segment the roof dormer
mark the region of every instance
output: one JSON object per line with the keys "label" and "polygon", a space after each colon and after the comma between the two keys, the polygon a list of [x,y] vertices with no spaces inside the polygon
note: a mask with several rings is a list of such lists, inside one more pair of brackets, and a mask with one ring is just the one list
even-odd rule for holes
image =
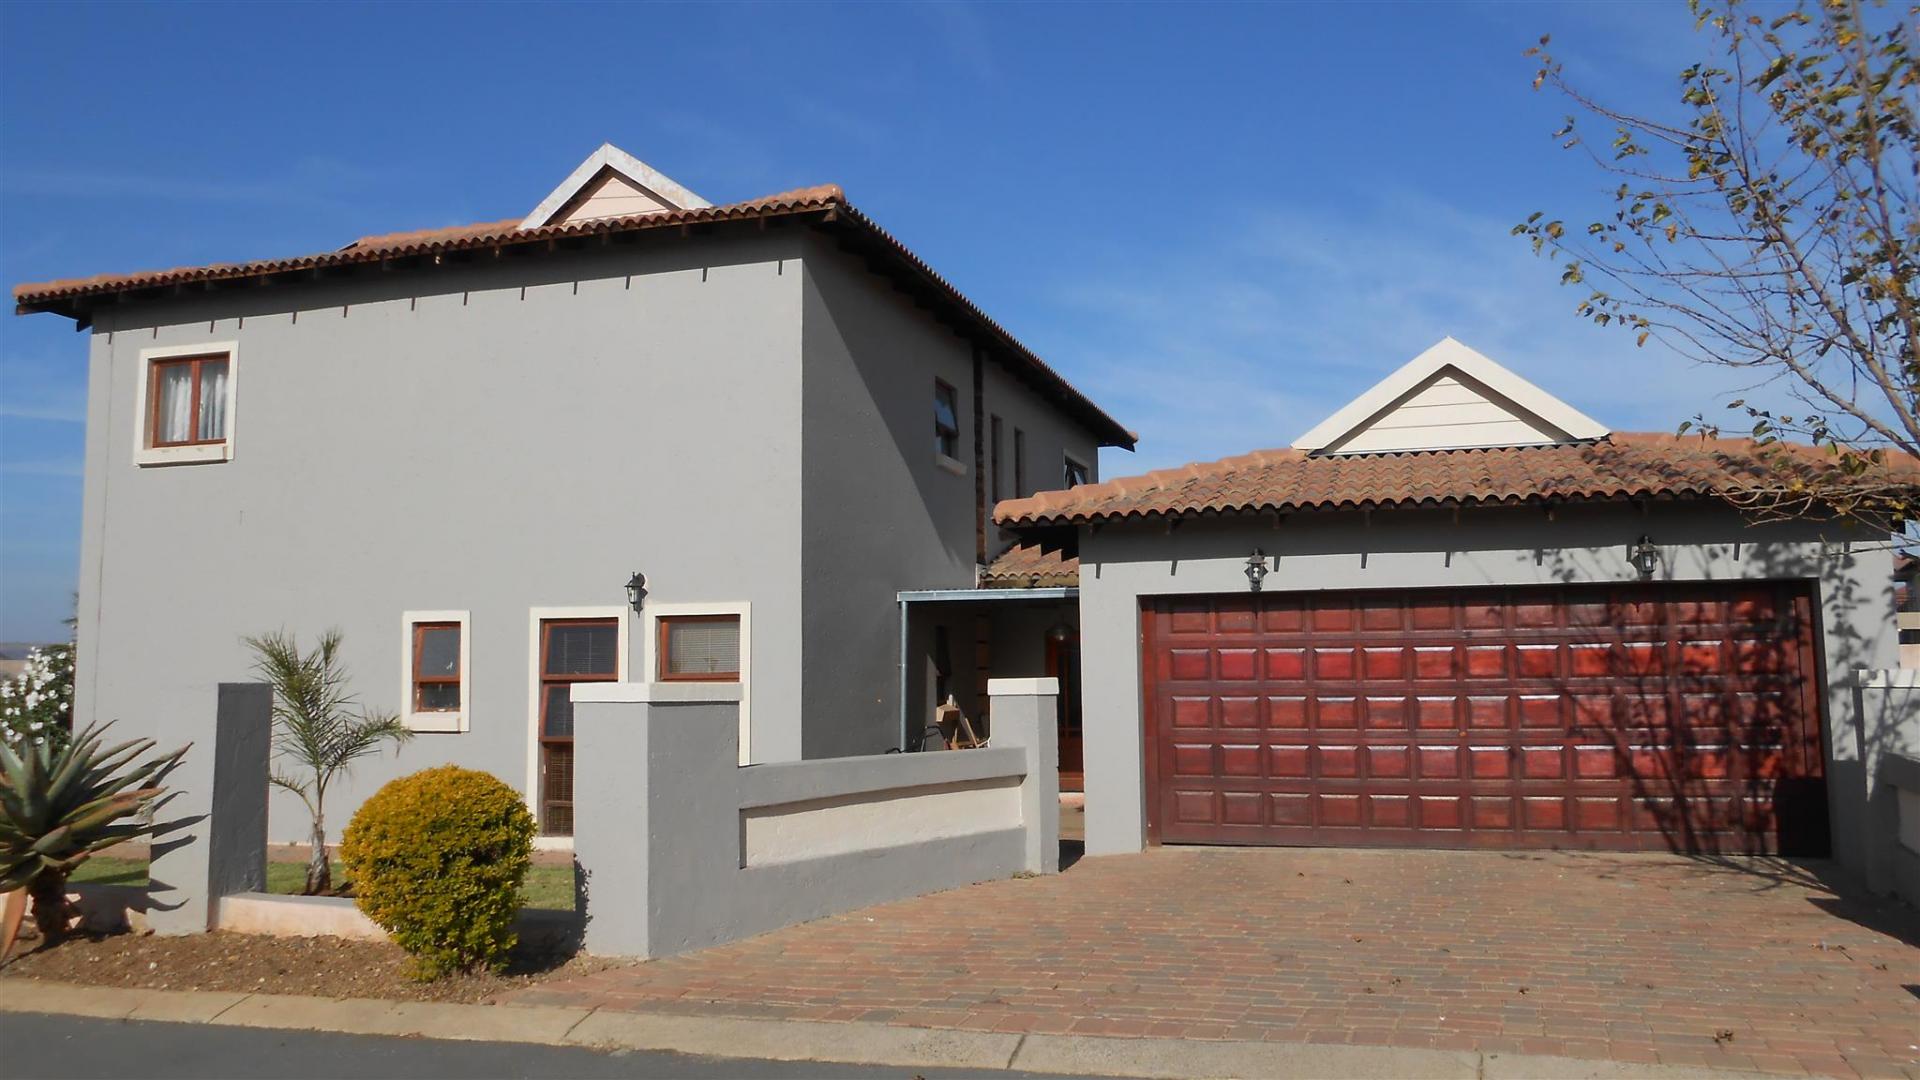
{"label": "roof dormer", "polygon": [[1597,440],[1610,434],[1604,426],[1487,357],[1449,337],[1420,354],[1295,441],[1294,448],[1320,454],[1354,454],[1559,444]]}
{"label": "roof dormer", "polygon": [[600,219],[709,207],[713,204],[638,159],[609,143],[601,145],[533,210],[519,225],[522,229]]}

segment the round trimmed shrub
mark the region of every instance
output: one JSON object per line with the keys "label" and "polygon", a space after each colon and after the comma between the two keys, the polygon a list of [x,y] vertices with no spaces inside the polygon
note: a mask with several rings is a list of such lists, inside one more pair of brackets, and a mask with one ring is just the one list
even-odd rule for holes
{"label": "round trimmed shrub", "polygon": [[503,968],[517,938],[512,928],[520,905],[521,886],[530,864],[535,822],[516,791],[492,775],[449,765],[421,771],[389,782],[358,809],[343,836],[339,851],[360,909],[414,957],[417,978],[432,979],[449,972]]}

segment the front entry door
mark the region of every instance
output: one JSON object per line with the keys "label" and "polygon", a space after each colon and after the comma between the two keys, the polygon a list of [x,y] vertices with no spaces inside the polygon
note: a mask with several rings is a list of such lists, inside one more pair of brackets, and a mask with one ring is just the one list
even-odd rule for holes
{"label": "front entry door", "polygon": [[1078,792],[1084,790],[1082,720],[1080,694],[1080,650],[1077,632],[1072,632],[1060,637],[1048,636],[1047,673],[1058,680],[1059,690],[1057,701],[1057,728],[1059,747],[1059,790]]}

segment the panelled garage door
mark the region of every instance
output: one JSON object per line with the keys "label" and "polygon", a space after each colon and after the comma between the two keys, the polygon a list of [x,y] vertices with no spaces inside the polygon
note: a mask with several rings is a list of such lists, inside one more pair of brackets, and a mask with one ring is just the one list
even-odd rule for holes
{"label": "panelled garage door", "polygon": [[1803,586],[1749,583],[1217,596],[1154,600],[1143,613],[1149,825],[1162,842],[1525,848],[1552,847],[1820,854],[1828,842],[1810,596]]}

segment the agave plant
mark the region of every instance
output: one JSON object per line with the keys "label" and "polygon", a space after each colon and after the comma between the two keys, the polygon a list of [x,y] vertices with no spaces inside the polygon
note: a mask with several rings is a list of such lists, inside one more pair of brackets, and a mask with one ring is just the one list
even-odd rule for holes
{"label": "agave plant", "polygon": [[36,924],[44,940],[59,940],[73,918],[65,895],[69,876],[96,851],[154,831],[154,824],[139,819],[163,789],[160,782],[180,761],[188,746],[132,764],[156,745],[153,739],[134,739],[102,750],[103,737],[108,725],[89,725],[63,746],[0,743],[0,892],[9,894],[0,926],[0,961],[10,952],[29,898],[32,902]]}

